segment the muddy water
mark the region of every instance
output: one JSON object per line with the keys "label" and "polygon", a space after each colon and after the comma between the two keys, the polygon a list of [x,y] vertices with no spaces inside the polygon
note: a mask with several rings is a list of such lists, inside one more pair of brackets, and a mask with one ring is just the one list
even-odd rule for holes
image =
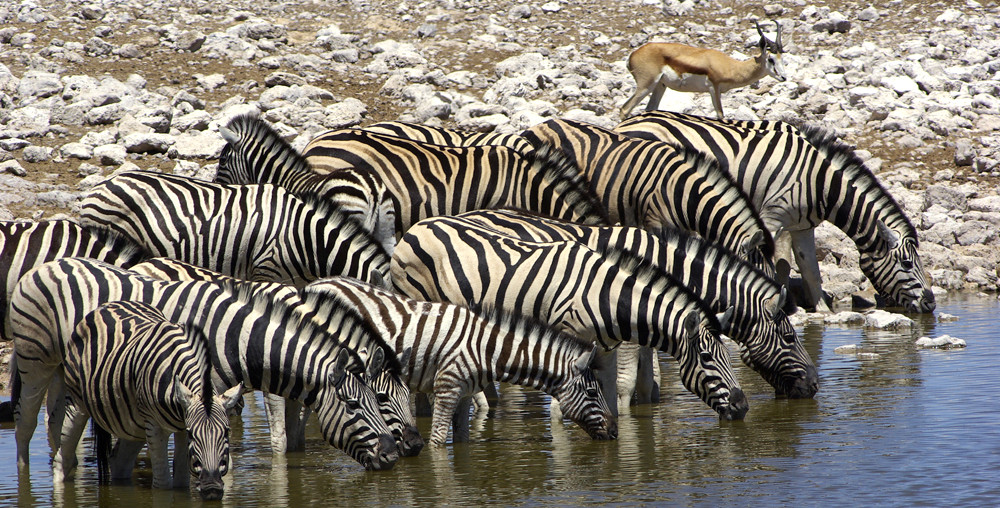
{"label": "muddy water", "polygon": [[[959,316],[958,322],[937,322],[930,316],[915,316],[917,328],[908,332],[871,331],[854,326],[826,326],[813,321],[798,330],[820,370],[821,388],[815,400],[776,400],[758,377],[739,365],[740,380],[750,399],[751,411],[743,422],[720,422],[676,382],[669,359],[664,363],[663,404],[633,408],[619,419],[620,438],[613,442],[594,442],[571,423],[550,423],[545,395],[507,387],[493,417],[474,421],[471,443],[424,450],[419,457],[403,459],[389,472],[367,473],[342,453],[326,445],[313,424],[305,453],[273,458],[268,448],[267,430],[260,400],[251,400],[233,431],[232,448],[235,469],[228,477],[224,506],[335,505],[569,505],[617,503],[750,504],[828,505],[833,504],[994,505],[1000,493],[1000,428],[992,409],[1000,389],[1000,339],[1000,303],[992,296],[956,295],[942,299],[937,312]],[[43,432],[36,432],[32,444],[33,471],[19,477],[15,467],[13,428],[0,427],[0,505],[167,506],[197,504],[197,495],[187,491],[152,491],[149,467],[144,463],[132,485],[98,486],[87,439],[83,448],[84,462],[75,482],[54,487],[47,466],[47,446]],[[918,337],[946,334],[967,340],[969,347],[962,350],[919,350],[913,344]],[[859,344],[866,356],[836,354],[833,349],[846,344]],[[429,433],[430,418],[420,420],[421,433]]]}

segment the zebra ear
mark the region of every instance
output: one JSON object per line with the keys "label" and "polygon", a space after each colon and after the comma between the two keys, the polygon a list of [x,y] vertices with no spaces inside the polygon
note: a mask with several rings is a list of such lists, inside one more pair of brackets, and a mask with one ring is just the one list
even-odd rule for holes
{"label": "zebra ear", "polygon": [[409,363],[410,357],[412,353],[412,347],[406,347],[403,351],[398,357],[400,364],[405,368]]}
{"label": "zebra ear", "polygon": [[174,386],[173,384],[175,400],[180,403],[185,410],[190,406],[198,401],[199,397],[183,383],[179,377],[174,376]]}
{"label": "zebra ear", "polygon": [[219,125],[219,133],[224,139],[228,143],[234,146],[237,146],[239,141],[239,136],[234,132],[225,126]]}
{"label": "zebra ear", "polygon": [[368,362],[368,366],[366,370],[367,379],[375,379],[382,370],[385,360],[385,354],[382,347],[376,347]]}
{"label": "zebra ear", "polygon": [[887,251],[895,249],[899,244],[900,236],[886,225],[881,219],[876,219],[877,238],[882,242],[884,242],[885,250]]}
{"label": "zebra ear", "polygon": [[575,375],[578,375],[590,367],[596,356],[598,346],[596,343],[591,350],[587,353],[582,354],[573,365],[573,371]]}
{"label": "zebra ear", "polygon": [[764,236],[763,231],[759,230],[753,233],[751,237],[743,242],[742,247],[745,252],[749,252],[760,247],[764,244]]}
{"label": "zebra ear", "polygon": [[333,367],[329,375],[329,382],[337,389],[341,388],[346,378],[346,368],[349,358],[349,354],[345,349],[341,349],[337,356]]}
{"label": "zebra ear", "polygon": [[765,305],[765,309],[769,314],[773,321],[777,322],[781,319],[784,308],[787,302],[787,285],[782,285],[778,295],[776,295],[769,300]]}
{"label": "zebra ear", "polygon": [[243,393],[243,384],[241,382],[225,391],[225,392],[218,397],[220,399],[220,404],[224,407],[227,412],[236,406],[240,399]]}
{"label": "zebra ear", "polygon": [[720,325],[720,332],[725,333],[728,331],[731,324],[732,317],[734,313],[734,308],[735,307],[731,306],[722,313],[718,313],[716,316],[718,321]]}
{"label": "zebra ear", "polygon": [[689,339],[697,339],[701,320],[699,314],[694,310],[690,311],[684,316],[683,327]]}

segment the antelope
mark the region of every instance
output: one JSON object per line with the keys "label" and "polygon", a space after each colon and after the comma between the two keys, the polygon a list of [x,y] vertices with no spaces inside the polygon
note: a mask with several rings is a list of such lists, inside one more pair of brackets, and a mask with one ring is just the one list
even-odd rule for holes
{"label": "antelope", "polygon": [[752,60],[736,60],[717,50],[694,47],[676,43],[647,43],[632,52],[629,58],[628,67],[636,82],[636,91],[622,108],[621,115],[627,115],[644,96],[653,93],[647,105],[647,111],[656,109],[667,87],[681,92],[710,92],[719,121],[723,119],[721,93],[736,88],[742,87],[758,81],[766,74],[780,81],[786,80],[782,64],[781,26],[777,23],[776,39],[772,41],[765,36],[759,24],[755,20],[755,25],[760,36],[760,54]]}

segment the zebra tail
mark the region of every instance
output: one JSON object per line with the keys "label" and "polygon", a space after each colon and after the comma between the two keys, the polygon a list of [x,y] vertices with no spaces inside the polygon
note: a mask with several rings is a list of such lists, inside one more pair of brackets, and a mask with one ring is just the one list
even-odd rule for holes
{"label": "zebra tail", "polygon": [[109,431],[98,425],[92,421],[92,428],[95,444],[95,453],[97,458],[98,476],[99,484],[109,484],[111,479],[110,466],[110,460],[112,452],[112,437]]}

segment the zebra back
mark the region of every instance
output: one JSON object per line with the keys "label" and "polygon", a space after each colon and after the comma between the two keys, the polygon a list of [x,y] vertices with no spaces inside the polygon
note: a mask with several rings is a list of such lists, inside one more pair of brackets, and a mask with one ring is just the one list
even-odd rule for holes
{"label": "zebra back", "polygon": [[3,291],[0,295],[0,339],[2,339],[9,298],[14,286],[23,275],[33,268],[46,262],[65,257],[89,257],[127,268],[149,257],[149,253],[128,238],[104,227],[84,227],[75,222],[67,220],[50,220],[38,222],[12,221],[0,221],[0,275]]}
{"label": "zebra back", "polygon": [[523,154],[529,154],[534,148],[527,140],[516,134],[504,134],[493,132],[472,132],[398,121],[385,121],[369,125],[363,130],[438,145],[457,147],[487,145],[499,145],[509,147]]}
{"label": "zebra back", "polygon": [[316,174],[305,159],[266,122],[255,115],[238,115],[225,126],[220,126],[220,134],[228,141],[220,158],[216,181],[225,184],[272,184],[280,186],[301,197],[306,194],[315,194],[319,199],[337,206],[345,215],[356,221],[390,252],[395,244],[395,209],[390,195],[378,175],[371,171],[357,168],[342,168],[324,175]]}
{"label": "zebra back", "polygon": [[429,217],[455,214],[474,209],[514,206],[576,222],[591,224],[607,223],[606,212],[572,163],[555,150],[537,150],[526,156],[504,146],[449,147],[353,129],[347,129],[320,134],[307,145],[303,153],[315,171],[323,172],[345,167],[366,168],[378,173],[392,194],[396,205],[396,231],[402,233],[419,220]]}
{"label": "zebra back", "polygon": [[[9,320],[17,358],[16,376],[21,386],[18,398],[13,400],[18,429],[35,419],[47,386],[65,359],[65,345],[77,321],[104,302],[119,300],[140,301],[158,308],[170,321],[192,323],[213,339],[209,344],[216,375],[226,387],[242,382],[248,387],[300,401],[316,410],[326,439],[370,469],[392,468],[397,456],[394,441],[379,413],[376,396],[357,372],[364,372],[364,365],[357,353],[337,346],[355,334],[368,333],[360,317],[344,307],[329,315],[330,328],[318,327],[287,303],[253,295],[251,284],[233,280],[210,282],[161,282],[97,261],[80,258],[67,258],[42,265],[23,277],[12,294]],[[31,431],[19,432],[18,455],[26,454]],[[53,308],[48,302],[65,302]],[[61,427],[61,420],[49,424]]]}
{"label": "zebra back", "polygon": [[523,134],[536,147],[550,145],[567,154],[590,180],[591,187],[607,208],[613,221],[632,226],[651,228],[668,225],[694,232],[707,239],[722,244],[773,275],[773,239],[746,194],[717,164],[696,152],[678,149],[666,143],[635,139],[585,123],[559,119],[552,119],[526,130]]}
{"label": "zebra back", "polygon": [[[332,278],[311,283],[305,290],[335,295],[349,302],[371,321],[405,353],[404,371],[412,389],[434,393],[436,402],[454,407],[461,396],[482,390],[485,382],[496,380],[524,385],[545,391],[561,401],[564,413],[596,439],[615,438],[618,430],[591,369],[594,348],[590,343],[556,330],[533,319],[496,309],[480,309],[476,312],[459,305],[419,301],[349,278]],[[444,444],[450,415],[435,414],[431,436],[432,444]]]}
{"label": "zebra back", "polygon": [[729,417],[741,418],[747,409],[746,402],[729,362],[728,351],[719,338],[721,324],[704,302],[670,275],[635,255],[615,248],[600,254],[576,242],[529,242],[508,237],[458,217],[443,217],[422,221],[404,235],[393,256],[392,266],[396,288],[412,298],[472,305],[489,305],[530,315],[587,339],[600,341],[607,347],[620,341],[631,341],[667,352],[679,362],[683,384],[720,414]]}
{"label": "zebra back", "polygon": [[376,271],[383,281],[388,278],[388,255],[367,232],[329,205],[309,196],[303,200],[273,185],[222,185],[179,176],[143,171],[122,172],[96,186],[81,203],[81,222],[86,225],[102,225],[132,238],[155,255],[172,257],[239,278],[282,282],[301,285],[317,278],[343,274],[371,280]]}
{"label": "zebra back", "polygon": [[[119,438],[146,442],[148,425],[152,424],[168,432],[187,431],[189,470],[198,477],[201,495],[221,497],[223,489],[222,478],[229,469],[229,419],[226,412],[238,402],[243,387],[239,384],[223,393],[216,393],[211,380],[212,366],[206,337],[197,326],[182,326],[169,322],[158,309],[140,302],[109,302],[87,314],[75,329],[68,345],[65,366],[66,388],[76,405],[82,405],[99,426]],[[64,433],[61,446],[71,453],[76,448],[71,436]]]}

